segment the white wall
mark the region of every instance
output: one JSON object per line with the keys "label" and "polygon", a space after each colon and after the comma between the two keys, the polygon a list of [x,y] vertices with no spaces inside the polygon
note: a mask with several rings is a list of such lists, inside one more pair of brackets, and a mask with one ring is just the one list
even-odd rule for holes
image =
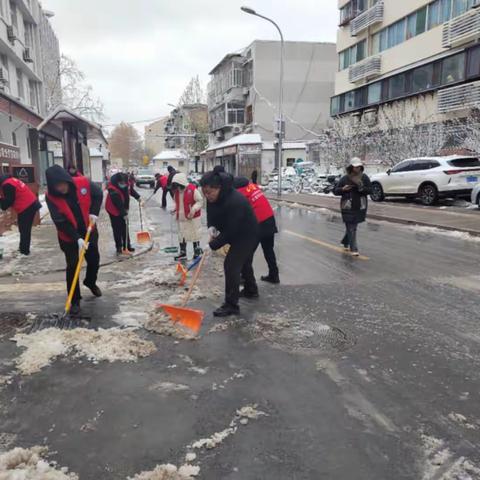
{"label": "white wall", "polygon": [[31,164],[32,162],[28,147],[28,138],[29,134],[28,127],[17,120],[10,122],[8,118],[4,114],[0,113],[0,142],[13,145],[12,133],[15,131],[16,140],[16,144],[20,149],[21,163],[26,164]]}
{"label": "white wall", "polygon": [[90,157],[91,171],[91,181],[95,182],[100,183],[104,181],[103,168],[102,161],[102,157]]}

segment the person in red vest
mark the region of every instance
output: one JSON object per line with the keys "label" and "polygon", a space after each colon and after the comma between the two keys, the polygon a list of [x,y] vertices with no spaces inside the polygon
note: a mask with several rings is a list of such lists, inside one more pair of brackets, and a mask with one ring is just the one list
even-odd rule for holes
{"label": "person in red vest", "polygon": [[119,172],[112,176],[107,187],[106,209],[109,215],[111,222],[116,249],[118,255],[131,253],[135,251],[131,244],[128,228],[128,215],[130,204],[130,196],[141,202],[141,197],[129,183],[129,175],[125,173]]}
{"label": "person in red vest", "polygon": [[168,182],[168,176],[157,173],[155,176],[156,181],[156,185],[154,191],[155,195],[160,188],[162,189],[162,209],[166,209],[167,205],[167,198],[168,190],[167,186]]}
{"label": "person in red vest", "polygon": [[234,187],[246,197],[253,209],[259,225],[259,230],[260,242],[269,271],[268,275],[260,277],[262,281],[276,284],[280,283],[279,272],[274,247],[274,236],[278,231],[273,210],[268,200],[260,188],[256,184],[252,183],[245,177],[235,177],[234,182]]}
{"label": "person in red vest", "polygon": [[[52,220],[56,227],[58,235],[60,248],[64,253],[66,261],[66,269],[67,291],[69,291],[72,283],[79,257],[79,250],[85,246],[84,240],[89,223],[96,225],[103,200],[103,193],[100,187],[91,182],[87,177],[81,176],[71,177],[66,170],[55,164],[46,170],[47,190],[46,199]],[[98,232],[96,226],[91,234],[85,256],[87,267],[84,285],[91,290],[94,296],[99,297],[103,294],[96,284],[100,261],[98,246]],[[79,284],[77,285],[72,301],[71,314],[75,315],[79,313],[81,296]]]}
{"label": "person in red vest", "polygon": [[4,175],[0,177],[0,205],[2,210],[13,209],[17,215],[17,222],[20,235],[20,239],[19,250],[21,254],[26,256],[30,255],[31,233],[35,216],[41,205],[37,198],[25,183],[9,175]]}
{"label": "person in red vest", "polygon": [[187,242],[193,242],[194,254],[194,258],[198,258],[203,252],[200,247],[201,233],[201,210],[203,206],[203,196],[195,185],[191,184],[184,173],[177,173],[172,180],[171,188],[174,195],[175,205],[175,209],[172,213],[176,215],[178,226],[178,232],[180,247],[180,251],[179,255],[175,257],[175,260],[187,259]]}

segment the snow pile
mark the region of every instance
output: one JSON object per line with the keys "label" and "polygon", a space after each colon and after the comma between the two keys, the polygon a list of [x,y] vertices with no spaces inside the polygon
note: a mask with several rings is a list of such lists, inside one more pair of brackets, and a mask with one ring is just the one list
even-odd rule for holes
{"label": "snow pile", "polygon": [[264,412],[257,409],[258,408],[258,404],[251,404],[253,405],[248,405],[243,407],[236,412],[237,416],[241,418],[253,419],[257,420],[260,416],[264,416],[268,415]]}
{"label": "snow pile", "polygon": [[154,470],[143,472],[132,477],[128,477],[128,480],[192,480],[199,475],[200,469],[198,466],[184,465],[178,468],[171,464],[167,464],[163,465],[157,465]]}
{"label": "snow pile", "polygon": [[473,465],[469,460],[464,457],[460,457],[456,459],[448,447],[446,447],[444,441],[427,435],[422,435],[422,439],[424,450],[424,464],[422,480],[480,480],[480,469]]}
{"label": "snow pile", "polygon": [[453,412],[452,412],[448,414],[448,418],[452,421],[467,429],[472,430],[474,430],[478,428],[477,426],[469,422],[467,418],[463,415],[459,413]]}
{"label": "snow pile", "polygon": [[28,375],[38,372],[58,357],[73,352],[75,358],[85,357],[95,363],[102,361],[112,362],[116,361],[129,362],[151,355],[157,349],[152,342],[142,339],[133,330],[123,330],[118,328],[93,330],[80,328],[71,330],[62,330],[54,328],[50,328],[30,334],[17,334],[13,339],[18,346],[26,349],[16,361],[17,368],[21,374]]}
{"label": "snow pile", "polygon": [[16,448],[0,455],[0,480],[78,480],[79,477],[73,473],[68,473],[68,468],[57,469],[42,458],[49,450],[45,447],[36,446],[29,449]]}
{"label": "snow pile", "polygon": [[189,390],[191,388],[187,385],[181,384],[176,384],[172,382],[160,382],[150,386],[149,389],[151,391],[155,391],[159,392],[163,394],[167,394],[173,392],[180,392]]}
{"label": "snow pile", "polygon": [[157,308],[149,315],[143,326],[146,330],[163,335],[185,340],[195,340],[197,337],[192,330],[188,329],[178,322],[174,323],[169,315],[165,313],[162,308]]}

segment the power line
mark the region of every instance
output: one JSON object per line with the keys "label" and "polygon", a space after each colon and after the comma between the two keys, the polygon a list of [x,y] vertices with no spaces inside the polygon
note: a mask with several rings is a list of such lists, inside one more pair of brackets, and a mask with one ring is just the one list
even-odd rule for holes
{"label": "power line", "polygon": [[121,124],[122,123],[131,124],[146,123],[150,123],[167,117],[169,115],[163,115],[163,116],[150,119],[131,121],[123,121],[112,124],[108,124],[102,126],[104,127],[113,127]]}

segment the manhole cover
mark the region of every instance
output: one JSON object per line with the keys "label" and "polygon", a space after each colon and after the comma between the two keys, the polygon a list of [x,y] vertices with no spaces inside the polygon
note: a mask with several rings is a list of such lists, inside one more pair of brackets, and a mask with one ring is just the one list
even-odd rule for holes
{"label": "manhole cover", "polygon": [[3,336],[15,334],[17,330],[25,327],[31,324],[31,320],[27,318],[26,314],[22,313],[0,313],[0,336]]}

